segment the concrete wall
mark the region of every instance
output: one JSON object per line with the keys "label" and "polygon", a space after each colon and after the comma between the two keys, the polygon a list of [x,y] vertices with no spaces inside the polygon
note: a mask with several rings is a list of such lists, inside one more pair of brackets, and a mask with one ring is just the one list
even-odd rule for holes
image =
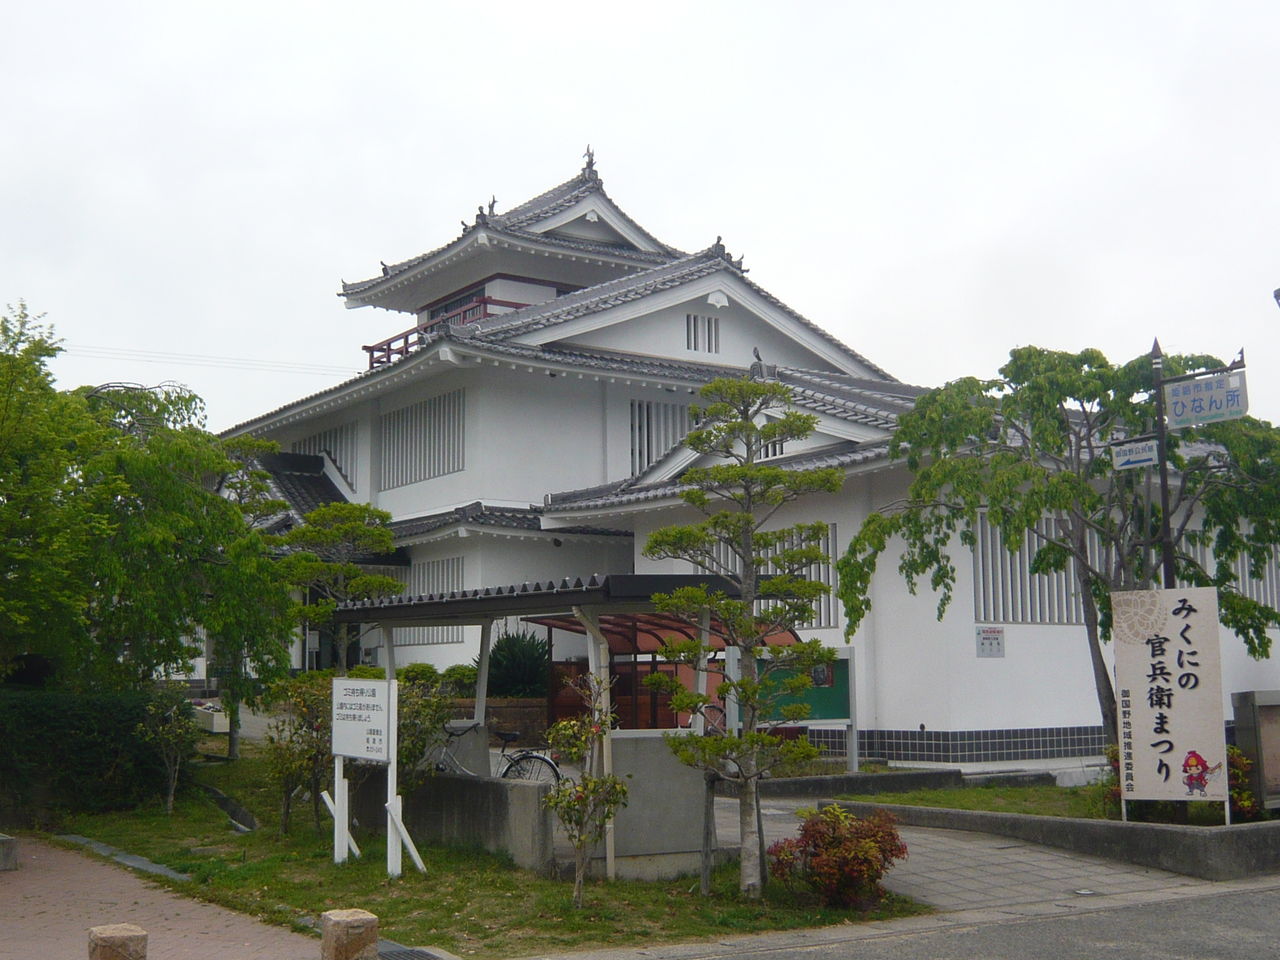
{"label": "concrete wall", "polygon": [[[703,831],[704,780],[701,771],[680,763],[671,752],[660,730],[613,731],[612,740],[614,774],[625,779],[628,789],[628,805],[619,811],[614,823],[615,849],[618,876],[636,879],[660,879],[695,872],[699,869]],[[604,847],[601,843],[593,853],[592,872],[603,876],[605,866]]]}
{"label": "concrete wall", "polygon": [[1280,821],[1213,827],[1206,827],[1063,818],[884,804],[842,802],[838,804],[861,817],[878,810],[887,810],[903,825],[970,830],[1018,838],[1026,841],[1212,880],[1227,880],[1280,872]]}
{"label": "concrete wall", "polygon": [[[403,821],[416,844],[477,845],[491,852],[509,855],[517,866],[545,873],[554,870],[552,816],[543,803],[551,788],[547,785],[525,781],[437,774],[403,798]],[[352,796],[352,812],[363,828],[379,834],[385,831],[385,772],[380,770],[371,775]]]}

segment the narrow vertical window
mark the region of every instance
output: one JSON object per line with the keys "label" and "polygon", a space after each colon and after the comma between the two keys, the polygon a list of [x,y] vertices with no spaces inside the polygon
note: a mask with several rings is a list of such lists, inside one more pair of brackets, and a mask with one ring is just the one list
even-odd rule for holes
{"label": "narrow vertical window", "polygon": [[720,326],[718,317],[686,314],[686,348],[691,351],[719,354],[720,350]]}

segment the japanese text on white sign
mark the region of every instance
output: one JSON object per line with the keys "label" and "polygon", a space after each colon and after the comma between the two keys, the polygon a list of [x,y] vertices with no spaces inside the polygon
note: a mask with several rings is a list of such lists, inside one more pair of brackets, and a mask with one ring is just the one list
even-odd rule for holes
{"label": "japanese text on white sign", "polygon": [[389,716],[388,680],[354,680],[350,678],[335,678],[333,682],[332,703],[332,755],[388,763],[388,725],[395,720]]}
{"label": "japanese text on white sign", "polygon": [[1165,384],[1165,407],[1169,429],[1178,429],[1203,424],[1241,418],[1246,415],[1248,408],[1247,386],[1244,369]]}
{"label": "japanese text on white sign", "polygon": [[1188,800],[1225,800],[1227,796],[1226,755],[1220,669],[1217,597],[1213,587],[1112,593],[1116,670],[1121,791],[1123,799]]}

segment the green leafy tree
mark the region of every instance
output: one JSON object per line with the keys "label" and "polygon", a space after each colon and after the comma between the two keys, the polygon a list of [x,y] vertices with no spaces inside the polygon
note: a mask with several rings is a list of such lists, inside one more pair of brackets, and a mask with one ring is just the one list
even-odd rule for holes
{"label": "green leafy tree", "polygon": [[[110,385],[82,392],[93,414],[111,433],[85,465],[85,483],[105,486],[115,492],[103,512],[109,533],[99,542],[88,581],[93,587],[85,613],[87,627],[76,666],[82,675],[122,684],[144,683],[157,674],[186,668],[194,652],[193,640],[202,629],[224,653],[235,647],[239,665],[248,663],[268,676],[282,669],[288,635],[287,586],[269,560],[268,545],[253,527],[254,516],[241,498],[223,495],[220,481],[243,471],[230,445],[202,429],[202,401],[175,384],[146,389],[130,385]],[[233,703],[241,692],[232,682]]]}
{"label": "green leafy tree", "polygon": [[296,622],[290,599],[290,589],[271,543],[258,529],[263,522],[278,513],[285,505],[271,496],[267,474],[256,466],[257,457],[277,449],[274,443],[250,437],[237,437],[222,441],[228,469],[218,485],[220,494],[238,508],[242,522],[239,536],[228,544],[219,563],[210,572],[209,593],[201,624],[211,643],[211,668],[219,679],[219,695],[228,720],[227,757],[234,760],[239,757],[242,706],[258,707],[272,684],[288,675],[289,645]]}
{"label": "green leafy tree", "polygon": [[[716,772],[738,785],[741,852],[739,890],[750,899],[763,896],[765,861],[759,815],[758,780],[781,762],[798,762],[817,753],[805,740],[786,741],[768,732],[768,721],[779,713],[778,701],[810,686],[808,668],[835,658],[817,640],[790,646],[767,645],[767,639],[813,619],[815,603],[829,588],[804,576],[809,569],[827,559],[817,545],[827,529],[822,522],[775,528],[775,516],[782,507],[810,493],[838,491],[843,479],[838,469],[790,470],[762,461],[769,446],[809,436],[817,419],[789,408],[790,393],[784,385],[769,381],[717,379],[700,390],[705,406],[693,410],[696,426],[684,440],[689,449],[719,462],[686,470],[682,499],[704,515],[699,523],[663,528],[650,535],[643,552],[648,558],[687,561],[703,571],[727,577],[737,585],[736,597],[703,585],[654,596],[656,608],[698,625],[707,617],[713,637],[740,652],[740,677],[726,677],[717,690],[718,697],[737,704],[741,729],[723,737],[672,736],[668,741],[681,762]],[[710,704],[707,695],[685,689],[673,675],[656,674],[646,682],[671,695],[673,710],[700,713]],[[703,663],[709,651],[697,640],[666,644],[662,652],[671,661],[692,665]],[[794,704],[780,710],[787,720],[807,716],[807,704]]]}
{"label": "green leafy tree", "polygon": [[564,778],[555,786],[545,802],[560,821],[575,852],[574,908],[582,908],[583,890],[591,849],[603,839],[609,822],[627,801],[627,786],[621,778],[603,772],[602,743],[612,719],[605,707],[606,682],[594,674],[585,674],[569,683],[582,699],[585,709],[584,714],[559,721],[550,728],[547,735],[548,743],[567,760],[580,766],[581,773],[577,779]]}
{"label": "green leafy tree", "polygon": [[330,645],[338,672],[345,672],[349,648],[360,641],[362,633],[358,624],[335,624],[332,619],[338,605],[347,602],[399,595],[404,591],[404,584],[396,578],[377,572],[371,565],[394,550],[393,536],[389,528],[390,514],[365,504],[338,502],[323,505],[304,515],[303,523],[276,538],[275,543],[285,551],[281,561],[285,579],[302,595],[294,609],[296,620],[304,625],[316,628]]}
{"label": "green leafy tree", "polygon": [[165,813],[172,815],[175,796],[182,764],[194,754],[199,734],[190,703],[181,689],[168,684],[156,684],[143,720],[139,724],[136,731],[139,738],[151,746],[161,758],[166,774]]}
{"label": "green leafy tree", "polygon": [[[1033,574],[1070,572],[1082,603],[1087,643],[1103,727],[1108,738],[1116,737],[1116,699],[1101,647],[1109,632],[1111,591],[1153,587],[1160,579],[1161,502],[1147,471],[1114,469],[1107,442],[1150,433],[1155,423],[1152,360],[1148,355],[1116,367],[1097,350],[1068,353],[1028,347],[1015,349],[995,380],[961,379],[923,396],[901,421],[890,447],[890,457],[905,459],[912,476],[907,497],[868,517],[837,566],[850,635],[871,607],[870,583],[882,554],[900,547],[899,570],[913,591],[924,576],[939,594],[939,618],[951,599],[957,573],[950,551],[953,536],[970,549],[984,514],[1010,552],[1029,547]],[[1172,485],[1169,513],[1177,575],[1182,582],[1218,588],[1221,620],[1242,638],[1251,657],[1269,655],[1267,628],[1280,625],[1280,613],[1240,590],[1239,565],[1259,577],[1280,543],[1280,430],[1249,418],[1186,430],[1168,440]],[[1166,376],[1220,368],[1220,361],[1204,355],[1165,358]]]}
{"label": "green leafy tree", "polygon": [[47,364],[61,350],[51,330],[20,303],[0,314],[0,677],[15,657],[30,652],[58,658],[68,637],[82,631],[90,586],[84,575],[96,545],[112,529],[103,509],[115,491],[83,483],[86,457],[104,441],[108,432],[91,416],[84,398],[56,390]]}
{"label": "green leafy tree", "polygon": [[291,829],[293,801],[305,789],[309,793],[315,829],[319,833],[323,828],[321,793],[327,783],[332,764],[331,742],[332,728],[332,677],[327,671],[305,673],[279,682],[270,692],[270,701],[276,709],[276,715],[267,731],[267,757],[269,776],[280,792],[280,832],[287,835]]}
{"label": "green leafy tree", "polygon": [[[81,685],[146,686],[158,675],[188,668],[200,627],[228,629],[231,622],[279,605],[282,587],[265,574],[261,545],[240,504],[220,494],[216,481],[237,468],[224,442],[202,430],[202,401],[187,390],[172,384],[151,388],[118,383],[66,392],[54,389],[47,364],[59,349],[50,331],[20,307],[0,317],[0,600],[0,665],[21,653],[43,653],[58,663],[63,681]],[[258,624],[245,642],[272,657],[282,643],[279,632]]]}

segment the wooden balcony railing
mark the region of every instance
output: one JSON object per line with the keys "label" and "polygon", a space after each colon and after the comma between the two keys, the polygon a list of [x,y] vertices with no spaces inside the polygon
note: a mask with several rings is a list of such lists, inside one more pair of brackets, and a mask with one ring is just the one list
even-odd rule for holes
{"label": "wooden balcony railing", "polygon": [[528,304],[482,296],[449,312],[375,344],[361,347],[368,355],[369,369],[374,369],[404,357],[417,350],[425,342],[428,332],[442,325],[470,323],[499,314],[490,307],[517,309]]}

